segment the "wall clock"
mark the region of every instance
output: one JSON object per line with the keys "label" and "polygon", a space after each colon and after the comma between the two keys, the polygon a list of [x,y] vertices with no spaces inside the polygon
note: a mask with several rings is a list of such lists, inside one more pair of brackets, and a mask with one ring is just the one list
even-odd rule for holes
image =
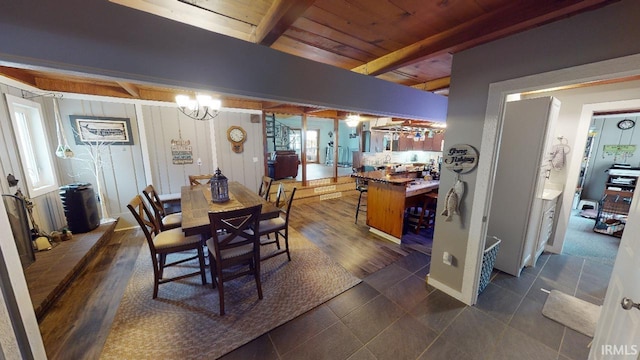
{"label": "wall clock", "polygon": [[241,127],[237,126],[232,126],[228,128],[227,135],[229,142],[230,140],[232,150],[236,153],[243,153],[243,144],[246,140],[247,135],[245,130]]}
{"label": "wall clock", "polygon": [[635,125],[635,121],[634,121],[630,119],[622,119],[624,120],[620,120],[617,124],[617,127],[622,130],[625,130],[633,128]]}

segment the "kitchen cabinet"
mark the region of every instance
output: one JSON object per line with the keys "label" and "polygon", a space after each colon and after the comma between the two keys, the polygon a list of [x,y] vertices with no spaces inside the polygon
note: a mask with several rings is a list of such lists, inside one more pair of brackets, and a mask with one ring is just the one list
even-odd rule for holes
{"label": "kitchen cabinet", "polygon": [[432,137],[431,138],[427,136],[424,140],[419,142],[421,145],[421,149],[419,150],[430,151],[438,151],[438,152],[442,151],[442,142],[444,138],[444,132],[440,132],[442,133],[434,133]]}
{"label": "kitchen cabinet", "polygon": [[393,137],[388,132],[378,131],[371,131],[369,152],[381,152],[386,150],[399,151],[442,151],[442,144],[444,137],[444,132],[434,133],[431,138],[427,137],[422,141],[415,141],[404,134],[398,136],[396,140],[389,140]]}
{"label": "kitchen cabinet", "polygon": [[351,175],[368,181],[367,214],[367,223],[370,231],[396,243],[400,244],[404,225],[404,214],[407,207],[416,206],[424,202],[424,194],[438,189],[440,182],[436,180],[426,181],[416,178],[409,173],[389,174],[385,171],[368,171]]}
{"label": "kitchen cabinet", "polygon": [[[404,135],[403,135],[401,136],[400,136],[397,142],[397,148],[392,149],[394,150],[401,151],[405,151],[414,150],[414,146],[415,140],[414,142],[413,138],[409,138]],[[396,142],[394,140],[394,146]]]}
{"label": "kitchen cabinet", "polygon": [[487,235],[502,239],[494,267],[499,270],[518,277],[523,267],[535,265],[536,259],[546,243],[542,230],[543,222],[548,226],[544,216],[553,207],[548,203],[549,191],[545,191],[546,179],[551,166],[548,157],[550,150],[560,103],[557,99],[548,97],[507,102],[502,127],[502,132],[488,224]]}

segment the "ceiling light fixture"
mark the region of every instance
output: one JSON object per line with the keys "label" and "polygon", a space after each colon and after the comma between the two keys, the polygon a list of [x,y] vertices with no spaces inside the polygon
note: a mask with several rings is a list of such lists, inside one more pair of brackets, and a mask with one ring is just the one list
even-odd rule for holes
{"label": "ceiling light fixture", "polygon": [[352,128],[357,126],[360,120],[360,116],[356,114],[351,114],[347,116],[346,120],[346,124],[348,127],[352,127]]}
{"label": "ceiling light fixture", "polygon": [[175,99],[180,111],[192,119],[203,121],[208,121],[218,116],[221,105],[221,100],[212,98],[210,95],[198,94],[195,100],[186,95],[177,95]]}

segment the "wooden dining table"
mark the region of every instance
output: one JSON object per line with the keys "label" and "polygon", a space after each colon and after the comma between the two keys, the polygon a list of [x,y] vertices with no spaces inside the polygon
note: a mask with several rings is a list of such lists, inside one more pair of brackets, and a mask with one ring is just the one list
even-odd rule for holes
{"label": "wooden dining table", "polygon": [[199,235],[204,239],[210,238],[211,234],[208,213],[240,209],[262,204],[262,207],[260,219],[262,220],[279,217],[280,209],[243,185],[236,181],[232,181],[228,183],[230,201],[222,203],[216,203],[211,200],[211,193],[209,185],[196,185],[182,186],[181,191],[182,229],[186,236]]}

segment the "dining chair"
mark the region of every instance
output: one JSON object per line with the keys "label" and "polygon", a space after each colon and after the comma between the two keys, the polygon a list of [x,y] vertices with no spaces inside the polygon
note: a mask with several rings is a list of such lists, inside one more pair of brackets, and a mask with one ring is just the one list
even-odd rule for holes
{"label": "dining chair", "polygon": [[209,212],[209,215],[212,237],[206,242],[209,254],[209,260],[213,288],[218,287],[220,316],[225,314],[224,295],[224,282],[246,275],[254,275],[259,299],[263,298],[260,275],[260,248],[258,231],[260,226],[259,221],[262,205],[260,204],[254,206],[221,212]]}
{"label": "dining chair", "polygon": [[270,196],[270,192],[273,181],[273,179],[267,176],[262,176],[262,179],[261,184],[258,191],[258,195],[265,199],[265,200],[269,201]]}
{"label": "dining chair", "polygon": [[[288,237],[288,225],[291,206],[297,189],[294,187],[289,195],[286,194],[284,184],[281,183],[278,188],[276,201],[276,205],[280,210],[280,216],[270,219],[260,221],[259,233],[261,238],[261,246],[265,246],[271,244],[276,244],[277,250],[262,257],[261,260],[265,260],[278,255],[286,253],[289,261],[291,260]],[[284,249],[281,249],[279,236],[284,239]],[[269,238],[269,234],[274,234],[274,239]],[[266,239],[262,239],[262,235],[266,237]]]}
{"label": "dining chair", "polygon": [[197,185],[210,184],[213,174],[203,174],[201,175],[190,175],[188,176],[190,185]]}
{"label": "dining chair", "polygon": [[[153,218],[151,212],[145,204],[142,196],[136,195],[127,206],[140,226],[146,238],[151,254],[154,276],[154,282],[153,299],[157,298],[159,285],[172,281],[178,280],[197,275],[201,275],[202,285],[206,284],[206,279],[204,253],[201,241],[198,236],[185,237],[181,228],[177,228],[165,231],[160,231],[157,223]],[[168,267],[196,259],[197,258],[199,262],[199,271],[197,271],[168,278],[163,277],[164,269]],[[196,250],[198,255],[185,258],[183,254],[177,260],[170,263],[166,263],[167,257],[169,255],[183,252],[189,250]]]}
{"label": "dining chair", "polygon": [[154,213],[154,217],[158,224],[160,231],[164,231],[181,227],[182,219],[182,212],[167,214],[165,211],[164,205],[155,189],[152,185],[148,185],[142,192],[145,197],[152,208]]}

